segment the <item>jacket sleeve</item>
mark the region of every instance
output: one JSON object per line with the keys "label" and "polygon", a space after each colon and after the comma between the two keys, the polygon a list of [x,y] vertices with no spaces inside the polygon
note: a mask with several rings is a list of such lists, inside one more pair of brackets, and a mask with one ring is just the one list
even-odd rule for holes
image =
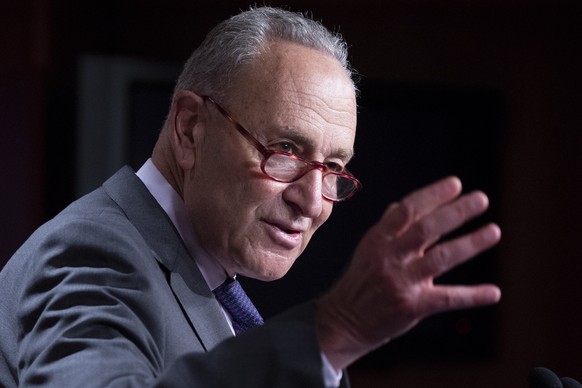
{"label": "jacket sleeve", "polygon": [[313,321],[314,307],[311,302],[297,307],[267,322],[264,326],[247,331],[243,335],[225,341],[207,354],[189,354],[177,360],[157,383],[159,387],[173,386],[230,387],[323,387],[323,383],[320,354],[316,341]]}

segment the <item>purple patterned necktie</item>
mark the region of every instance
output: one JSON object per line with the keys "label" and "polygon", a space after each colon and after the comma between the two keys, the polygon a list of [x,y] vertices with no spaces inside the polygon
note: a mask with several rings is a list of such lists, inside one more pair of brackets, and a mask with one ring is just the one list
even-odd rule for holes
{"label": "purple patterned necktie", "polygon": [[236,279],[229,278],[213,291],[217,299],[223,307],[230,315],[232,319],[232,325],[237,335],[252,327],[262,325],[263,319],[242,288],[240,284]]}

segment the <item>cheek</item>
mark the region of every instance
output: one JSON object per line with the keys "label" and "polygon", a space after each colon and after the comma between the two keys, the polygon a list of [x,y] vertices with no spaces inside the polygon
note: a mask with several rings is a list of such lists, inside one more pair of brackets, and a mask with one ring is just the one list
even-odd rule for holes
{"label": "cheek", "polygon": [[236,177],[232,177],[227,187],[226,182],[221,191],[220,209],[209,210],[216,217],[221,228],[218,232],[222,234],[223,238],[222,244],[226,245],[223,249],[240,250],[245,248],[253,239],[258,234],[262,218],[267,218],[277,213],[277,209],[281,206],[281,184],[268,179],[255,179],[247,177],[243,178],[245,172],[241,171]]}

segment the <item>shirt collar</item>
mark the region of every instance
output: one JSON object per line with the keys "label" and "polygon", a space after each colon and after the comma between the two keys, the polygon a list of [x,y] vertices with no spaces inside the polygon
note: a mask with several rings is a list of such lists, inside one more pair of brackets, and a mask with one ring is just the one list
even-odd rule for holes
{"label": "shirt collar", "polygon": [[159,171],[150,158],[145,163],[138,171],[137,175],[170,218],[196,263],[210,289],[213,290],[225,281],[227,277],[226,272],[218,262],[210,257],[206,251],[201,247],[196,237],[193,226],[183,200]]}

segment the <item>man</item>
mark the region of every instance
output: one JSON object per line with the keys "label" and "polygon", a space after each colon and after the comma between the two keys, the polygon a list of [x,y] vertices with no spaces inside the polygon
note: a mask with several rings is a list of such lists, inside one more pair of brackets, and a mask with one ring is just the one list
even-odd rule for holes
{"label": "man", "polygon": [[345,168],[353,153],[356,123],[355,89],[346,60],[345,44],[322,26],[299,15],[271,8],[256,8],[220,24],[191,56],[176,86],[170,111],[150,160],[136,174],[128,168],[121,169],[99,189],[76,202],[35,232],[3,269],[0,280],[3,298],[0,304],[0,380],[4,386],[78,386],[311,387],[347,384],[341,371],[362,356],[409,330],[422,318],[438,311],[497,303],[500,292],[496,286],[453,287],[432,285],[432,278],[499,242],[499,228],[492,224],[448,242],[439,242],[439,238],[487,209],[487,197],[479,192],[461,196],[461,182],[452,176],[416,192],[390,207],[359,243],[347,272],[328,293],[318,300],[297,307],[263,324],[251,308],[248,320],[229,308],[234,298],[222,300],[222,283],[234,289],[236,274],[268,281],[284,276],[319,227],[330,216],[334,202],[349,198],[360,184]]}

